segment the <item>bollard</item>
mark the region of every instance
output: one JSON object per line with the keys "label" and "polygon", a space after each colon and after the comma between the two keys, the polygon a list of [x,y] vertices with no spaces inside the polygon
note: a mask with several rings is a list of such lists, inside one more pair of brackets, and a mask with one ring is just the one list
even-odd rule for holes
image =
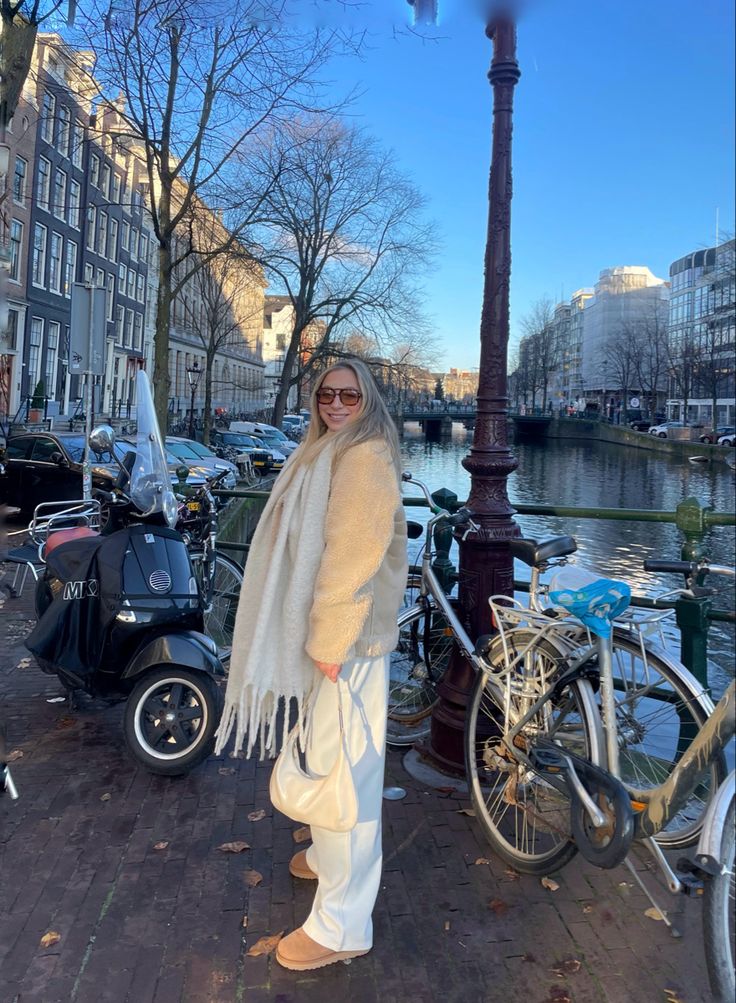
{"label": "bollard", "polygon": [[[682,597],[675,602],[676,621],[681,633],[681,661],[704,687],[708,686],[707,634],[710,602],[708,598],[690,598]],[[684,536],[681,552],[681,561],[697,561],[703,557],[703,540],[707,530],[706,513],[713,508],[693,496],[679,503],[676,508],[675,523]],[[695,585],[701,585],[703,580],[699,577]]]}
{"label": "bollard", "polygon": [[[433,540],[436,556],[433,562],[432,566],[445,592],[449,593],[456,578],[456,570],[449,556],[453,540],[453,530],[443,522],[435,526],[433,533]],[[448,489],[442,488],[430,495],[437,506],[452,513],[456,510],[458,500],[457,495]]]}

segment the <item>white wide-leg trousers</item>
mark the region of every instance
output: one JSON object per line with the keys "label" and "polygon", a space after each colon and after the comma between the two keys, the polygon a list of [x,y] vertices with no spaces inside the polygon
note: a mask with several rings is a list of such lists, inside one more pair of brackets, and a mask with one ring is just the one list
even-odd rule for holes
{"label": "white wide-leg trousers", "polygon": [[[307,863],[318,874],[318,886],[311,912],[303,926],[307,935],[323,946],[338,951],[370,949],[372,945],[372,913],[379,888],[382,864],[381,819],[385,761],[385,741],[389,670],[389,655],[377,658],[355,659],[343,664],[340,678],[347,686],[341,684],[344,719],[351,767],[358,803],[358,822],[350,832],[340,833],[311,826],[313,843],[307,851]],[[335,762],[339,746],[338,692],[336,684],[325,678],[320,683],[315,701],[312,731],[307,748],[308,768],[325,775]]]}

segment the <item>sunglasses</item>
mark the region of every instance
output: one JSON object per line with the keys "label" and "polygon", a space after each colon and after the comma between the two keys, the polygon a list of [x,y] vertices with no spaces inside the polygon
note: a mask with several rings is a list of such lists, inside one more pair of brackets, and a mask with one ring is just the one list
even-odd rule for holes
{"label": "sunglasses", "polygon": [[350,388],[332,389],[334,388],[320,388],[316,394],[316,399],[318,403],[324,405],[331,404],[334,400],[337,395],[342,405],[349,407],[357,406],[363,395],[357,390]]}

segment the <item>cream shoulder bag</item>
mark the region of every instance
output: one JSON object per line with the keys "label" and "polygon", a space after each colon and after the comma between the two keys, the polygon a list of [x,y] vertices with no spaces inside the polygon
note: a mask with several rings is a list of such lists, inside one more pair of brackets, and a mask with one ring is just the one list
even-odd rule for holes
{"label": "cream shoulder bag", "polygon": [[298,728],[293,728],[275,762],[270,779],[270,798],[274,806],[288,817],[296,821],[338,832],[350,831],[357,823],[357,799],[350,765],[343,719],[342,684],[338,678],[338,706],[340,737],[339,751],[335,763],[327,775],[319,775],[302,769],[298,738]]}

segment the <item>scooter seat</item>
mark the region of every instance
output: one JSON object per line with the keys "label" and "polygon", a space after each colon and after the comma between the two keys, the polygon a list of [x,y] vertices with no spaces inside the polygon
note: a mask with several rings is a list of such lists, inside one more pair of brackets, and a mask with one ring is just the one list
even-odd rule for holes
{"label": "scooter seat", "polygon": [[68,529],[54,531],[49,535],[44,548],[44,556],[47,557],[58,545],[78,539],[99,536],[98,532],[86,526],[81,526]]}

